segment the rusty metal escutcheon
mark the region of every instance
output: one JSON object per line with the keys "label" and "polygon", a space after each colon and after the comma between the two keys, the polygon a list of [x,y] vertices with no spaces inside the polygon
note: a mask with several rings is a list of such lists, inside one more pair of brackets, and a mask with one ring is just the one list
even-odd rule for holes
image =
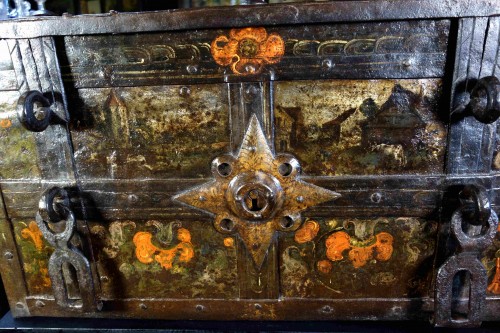
{"label": "rusty metal escutcheon", "polygon": [[[44,193],[41,198],[39,204],[39,210],[36,215],[36,222],[40,230],[47,242],[55,248],[49,259],[48,268],[48,273],[51,280],[55,300],[58,305],[65,308],[81,310],[87,312],[98,310],[102,307],[102,303],[96,301],[93,281],[89,262],[85,256],[76,248],[72,246],[70,242],[75,232],[76,222],[74,214],[69,207],[69,201],[67,192],[63,189],[59,188],[51,188]],[[77,281],[81,297],[80,301],[69,297],[63,271],[65,265],[71,265],[74,269],[76,273]],[[48,222],[55,223],[64,223],[64,229],[60,232],[55,232],[49,227]]]}

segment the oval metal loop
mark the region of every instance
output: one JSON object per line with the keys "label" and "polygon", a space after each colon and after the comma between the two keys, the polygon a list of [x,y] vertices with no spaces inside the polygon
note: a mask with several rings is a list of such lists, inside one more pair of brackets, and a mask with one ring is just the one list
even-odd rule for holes
{"label": "oval metal loop", "polygon": [[46,221],[42,217],[38,211],[35,219],[38,226],[45,239],[54,247],[66,248],[74,232],[75,223],[75,219],[74,215],[72,211],[68,209],[67,212],[68,214],[65,220],[65,228],[62,232],[58,233],[54,233],[48,226]]}
{"label": "oval metal loop", "polygon": [[495,212],[491,210],[491,213],[487,223],[487,231],[477,236],[470,236],[465,233],[462,226],[462,214],[461,210],[458,210],[453,213],[451,221],[451,229],[452,233],[459,243],[460,248],[464,251],[469,252],[477,252],[482,250],[486,248],[492,244],[495,235],[497,231],[498,222],[498,218]]}
{"label": "oval metal loop", "polygon": [[[17,108],[18,119],[27,130],[34,132],[42,132],[49,126],[54,113],[50,108],[52,104],[50,100],[45,97],[40,91],[28,91],[21,96],[18,101]],[[37,104],[41,105],[40,111],[35,114],[35,108]]]}
{"label": "oval metal loop", "polygon": [[[446,262],[439,268],[436,280],[435,303],[434,322],[436,326],[459,327],[475,327],[481,324],[481,315],[484,304],[484,293],[487,287],[487,279],[486,270],[478,258],[468,253],[463,253],[448,258]],[[470,274],[470,291],[467,318],[455,319],[452,316],[452,288],[455,275],[463,270]]]}
{"label": "oval metal loop", "polygon": [[39,206],[38,211],[44,221],[55,223],[60,221],[66,218],[68,209],[70,208],[69,196],[66,190],[62,188],[58,187],[52,187],[45,191],[39,201]]}
{"label": "oval metal loop", "polygon": [[495,122],[500,116],[500,80],[494,76],[489,76],[480,79],[472,90],[470,104],[471,110],[475,118],[482,123],[489,124]]}
{"label": "oval metal loop", "polygon": [[463,215],[471,225],[481,225],[485,224],[488,220],[492,211],[489,199],[486,190],[482,186],[476,185],[466,185],[463,190],[459,193],[460,201],[462,206],[461,211]]}

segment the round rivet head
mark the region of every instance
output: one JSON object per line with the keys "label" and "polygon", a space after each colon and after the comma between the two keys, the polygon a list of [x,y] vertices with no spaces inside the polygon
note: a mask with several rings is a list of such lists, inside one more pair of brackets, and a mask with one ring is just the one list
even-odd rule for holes
{"label": "round rivet head", "polygon": [[326,59],[322,61],[322,67],[325,69],[331,69],[333,66],[333,64],[331,60],[330,59]]}
{"label": "round rivet head", "polygon": [[142,303],[140,305],[139,303],[139,308],[143,310],[147,310],[148,308],[146,304]]}
{"label": "round rivet head", "polygon": [[139,200],[138,199],[137,195],[133,194],[130,194],[128,197],[128,201],[131,203],[135,203]]}
{"label": "round rivet head", "polygon": [[370,200],[375,203],[380,203],[381,199],[382,199],[382,195],[380,193],[376,192],[377,193],[373,193],[370,197]]}
{"label": "round rivet head", "polygon": [[200,304],[199,304],[195,306],[196,310],[196,311],[201,312],[205,310],[205,306],[204,306]]}
{"label": "round rivet head", "polygon": [[25,307],[23,303],[19,302],[17,303],[16,304],[16,308],[19,309],[24,309],[24,307]]}
{"label": "round rivet head", "polygon": [[35,306],[39,308],[43,308],[45,305],[45,303],[43,301],[39,300],[37,300],[35,304]]}
{"label": "round rivet head", "polygon": [[262,305],[257,303],[255,305],[254,303],[254,308],[257,310],[261,310],[262,309]]}
{"label": "round rivet head", "polygon": [[321,308],[321,312],[325,314],[329,314],[333,312],[333,307],[329,306],[330,305],[326,305]]}
{"label": "round rivet head", "polygon": [[186,66],[186,69],[189,74],[195,74],[197,73],[199,69],[197,65],[190,65]]}
{"label": "round rivet head", "polygon": [[5,259],[10,260],[12,260],[14,257],[13,253],[9,251],[6,251],[4,254]]}
{"label": "round rivet head", "polygon": [[304,201],[304,197],[302,196],[298,196],[296,199],[297,202],[299,203],[303,203]]}

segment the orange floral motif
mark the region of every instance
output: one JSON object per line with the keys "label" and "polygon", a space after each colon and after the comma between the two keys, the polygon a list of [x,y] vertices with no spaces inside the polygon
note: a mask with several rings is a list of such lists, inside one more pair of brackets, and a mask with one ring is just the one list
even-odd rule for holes
{"label": "orange floral motif", "polygon": [[350,242],[349,244],[350,236],[345,232],[341,231],[331,234],[326,240],[326,245],[327,249],[326,254],[327,258],[333,261],[343,260],[343,256],[342,254],[345,250],[350,249]]}
{"label": "orange floral motif", "polygon": [[333,267],[332,263],[328,260],[320,260],[322,261],[318,261],[317,264],[318,271],[324,274],[328,274],[332,269]]}
{"label": "orange floral motif", "polygon": [[496,269],[494,277],[492,281],[489,285],[487,289],[490,292],[494,294],[500,294],[500,258],[497,257],[496,260]]}
{"label": "orange floral motif", "polygon": [[4,128],[8,128],[11,127],[12,123],[11,120],[7,119],[3,119],[1,120],[0,121],[0,127]]}
{"label": "orange floral motif", "polygon": [[28,226],[28,227],[21,230],[21,236],[25,239],[31,239],[35,246],[35,247],[38,251],[42,250],[44,244],[43,243],[43,236],[36,223],[37,222],[31,221]]}
{"label": "orange floral motif", "polygon": [[234,247],[234,239],[232,237],[228,237],[224,239],[224,246],[227,247],[231,248]]}
{"label": "orange floral motif", "polygon": [[177,232],[177,239],[181,242],[171,249],[162,249],[156,246],[152,242],[152,234],[148,232],[137,232],[132,239],[136,247],[135,253],[137,258],[141,263],[148,264],[152,263],[155,260],[164,268],[168,270],[172,269],[174,260],[177,258],[178,261],[188,263],[194,256],[194,249],[191,243],[191,235],[188,229],[183,228],[179,228]]}
{"label": "orange floral motif", "polygon": [[211,44],[211,53],[216,63],[222,66],[231,66],[233,73],[240,75],[256,74],[261,72],[263,68],[266,64],[274,64],[279,62],[284,54],[285,48],[285,44],[282,38],[278,34],[274,33],[268,34],[265,28],[259,27],[249,27],[241,29],[230,29],[229,37],[222,35],[217,37]]}
{"label": "orange floral motif", "polygon": [[306,220],[308,221],[304,222],[303,226],[295,232],[295,236],[294,238],[296,242],[300,244],[311,241],[312,240],[316,237],[319,231],[320,227],[318,223],[316,221],[312,220]]}
{"label": "orange floral motif", "polygon": [[393,251],[393,236],[385,232],[378,233],[375,237],[375,242],[367,246],[359,246],[351,245],[350,241],[350,237],[345,231],[339,231],[329,236],[326,240],[326,257],[332,261],[338,261],[343,259],[342,253],[347,250],[349,250],[348,257],[354,267],[357,268],[364,266],[369,261],[374,258],[380,261],[387,261],[391,258]]}

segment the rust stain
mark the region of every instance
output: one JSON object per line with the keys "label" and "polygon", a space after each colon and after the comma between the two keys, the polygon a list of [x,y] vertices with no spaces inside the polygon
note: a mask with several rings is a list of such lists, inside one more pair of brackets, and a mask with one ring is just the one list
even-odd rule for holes
{"label": "rust stain", "polygon": [[219,36],[211,43],[211,53],[216,63],[222,66],[230,66],[234,74],[242,75],[255,74],[262,72],[263,67],[267,64],[274,64],[279,62],[284,54],[285,48],[285,44],[282,38],[278,34],[274,33],[268,34],[265,28],[259,27],[249,27],[247,28],[230,30],[229,38],[223,34]]}
{"label": "rust stain", "polygon": [[0,127],[3,128],[10,128],[12,124],[11,120],[9,119],[4,119],[0,120]]}
{"label": "rust stain", "polygon": [[35,221],[31,221],[28,226],[27,228],[22,229],[21,234],[21,236],[25,239],[30,239],[34,243],[35,247],[38,251],[41,251],[43,247],[43,236],[37,225]]}
{"label": "rust stain", "polygon": [[494,294],[500,294],[500,258],[496,258],[496,269],[494,277],[492,281],[489,285],[487,289],[490,292]]}
{"label": "rust stain", "polygon": [[294,240],[298,243],[300,244],[308,242],[314,239],[317,235],[319,231],[319,225],[316,221],[312,220],[306,220],[301,228],[296,231],[295,234]]}
{"label": "rust stain", "polygon": [[351,238],[345,231],[339,231],[329,236],[326,240],[326,245],[327,249],[326,254],[327,258],[333,261],[338,261],[344,258],[342,253],[349,249],[348,258],[352,263],[355,268],[359,268],[367,264],[372,259],[376,259],[380,261],[387,261],[391,258],[393,251],[393,236],[386,232],[380,232],[366,243],[370,245],[353,245],[351,242]]}
{"label": "rust stain", "polygon": [[168,270],[172,269],[174,261],[177,257],[177,261],[187,263],[194,257],[194,249],[191,240],[191,235],[188,229],[183,228],[179,228],[177,232],[177,239],[181,242],[172,248],[168,249],[162,249],[156,246],[152,242],[152,234],[148,232],[139,232],[134,235],[133,242],[136,247],[135,253],[137,258],[141,263],[148,264],[152,263],[155,260],[164,268]]}

